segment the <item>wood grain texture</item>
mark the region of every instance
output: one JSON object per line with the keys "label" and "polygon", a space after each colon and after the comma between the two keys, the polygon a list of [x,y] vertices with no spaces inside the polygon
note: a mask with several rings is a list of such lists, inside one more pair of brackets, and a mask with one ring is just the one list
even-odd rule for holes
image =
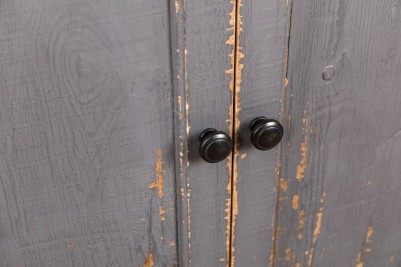
{"label": "wood grain texture", "polygon": [[226,160],[216,164],[207,163],[201,159],[198,153],[199,145],[199,135],[204,129],[212,127],[222,131],[229,132],[229,114],[232,98],[229,87],[231,77],[226,72],[231,66],[230,54],[233,49],[225,43],[233,33],[229,29],[230,13],[233,7],[231,1],[193,0],[182,1],[178,0],[171,4],[172,43],[175,95],[175,109],[177,113],[175,126],[176,132],[175,144],[178,149],[176,155],[176,165],[180,173],[177,177],[177,199],[179,230],[179,266],[226,266],[228,262],[227,250],[229,245],[225,242],[230,238],[226,227],[230,225],[230,209],[225,204],[231,202],[230,193],[227,189],[230,179],[229,171]]}
{"label": "wood grain texture", "polygon": [[243,1],[240,12],[241,22],[241,29],[238,42],[241,60],[243,67],[237,87],[240,87],[238,101],[240,102],[236,111],[240,122],[237,150],[237,165],[238,175],[236,188],[237,192],[238,213],[233,234],[234,266],[267,266],[272,265],[274,229],[274,218],[276,202],[276,188],[278,184],[277,169],[279,147],[269,151],[260,151],[253,147],[250,141],[250,131],[249,126],[252,119],[259,116],[265,116],[269,118],[280,120],[280,100],[284,85],[288,23],[287,8],[285,1]]}
{"label": "wood grain texture", "polygon": [[0,266],[172,266],[176,264],[176,239],[174,169],[173,95],[170,70],[169,21],[167,1],[141,1],[115,0],[111,1],[41,0],[7,0],[0,3],[0,209]]}
{"label": "wood grain texture", "polygon": [[[401,66],[401,2],[394,0],[383,1],[367,0],[346,1],[340,0],[293,1],[288,75],[289,83],[285,108],[286,118],[290,123],[282,147],[280,176],[288,180],[287,192],[280,192],[277,227],[278,245],[275,260],[276,266],[400,266],[401,236],[399,225],[401,218],[400,196],[401,150],[401,91],[399,87]],[[336,70],[334,77],[323,79],[322,72],[331,64]]]}

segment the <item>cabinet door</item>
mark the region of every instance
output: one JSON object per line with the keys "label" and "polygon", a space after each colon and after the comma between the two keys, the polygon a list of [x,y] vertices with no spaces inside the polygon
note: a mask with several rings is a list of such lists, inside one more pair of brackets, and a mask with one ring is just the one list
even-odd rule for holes
{"label": "cabinet door", "polygon": [[[261,116],[281,121],[285,133],[288,127],[283,106],[285,98],[286,75],[288,31],[288,5],[283,1],[263,0],[241,1],[237,4],[239,8],[237,16],[238,33],[237,40],[237,78],[236,116],[237,122],[237,143],[235,148],[234,189],[235,217],[233,217],[232,248],[232,266],[271,266],[273,262],[275,227],[275,217],[277,202],[277,190],[287,191],[287,179],[283,177],[278,177],[282,165],[279,159],[280,145],[273,149],[266,151],[257,150],[250,142],[250,123],[255,118]],[[287,145],[283,140],[283,146]]]}
{"label": "cabinet door", "polygon": [[180,266],[228,266],[230,253],[231,223],[231,178],[232,160],[231,156],[221,162],[213,164],[203,161],[199,155],[199,135],[205,128],[215,128],[231,135],[233,126],[234,55],[236,6],[235,1],[225,0],[177,0],[172,7],[171,17],[172,31],[171,35],[172,41],[176,110],[177,114],[176,129],[176,163],[177,191],[179,259]]}
{"label": "cabinet door", "polygon": [[199,135],[204,128],[212,127],[231,134],[233,115],[235,16],[235,1],[143,0],[136,1],[11,0],[0,3],[1,62],[0,149],[0,229],[3,237],[0,246],[0,266],[168,266],[224,266],[228,264],[231,235],[231,178],[232,158],[216,164],[205,163],[198,155]]}
{"label": "cabinet door", "polygon": [[399,225],[401,218],[400,196],[401,152],[401,75],[401,1],[391,0],[381,1],[371,0],[357,1],[323,0],[309,1],[293,1],[292,8],[287,90],[285,108],[286,120],[291,123],[287,128],[286,142],[282,145],[280,177],[287,178],[288,189],[279,193],[277,228],[277,246],[275,258],[275,266],[400,266],[401,236]]}
{"label": "cabinet door", "polygon": [[168,6],[166,1],[118,1],[12,0],[0,3],[0,54],[0,89],[0,143],[0,227],[1,231],[0,266],[154,266],[170,266],[176,263],[176,237],[174,171],[174,120],[168,24]]}

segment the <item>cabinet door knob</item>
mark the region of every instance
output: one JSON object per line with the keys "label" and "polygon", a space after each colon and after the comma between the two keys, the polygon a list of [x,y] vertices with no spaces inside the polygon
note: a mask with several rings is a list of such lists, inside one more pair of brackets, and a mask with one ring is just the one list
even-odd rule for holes
{"label": "cabinet door knob", "polygon": [[217,130],[213,128],[208,128],[201,132],[199,139],[200,143],[199,149],[199,153],[203,160],[210,163],[216,163],[222,161],[229,156],[232,151],[233,147],[232,140],[229,135],[223,132]]}
{"label": "cabinet door knob", "polygon": [[257,149],[262,150],[268,150],[273,148],[279,144],[282,139],[284,132],[282,125],[277,121],[272,119],[268,119],[265,117],[257,117],[251,121],[250,127],[251,133],[251,142]]}

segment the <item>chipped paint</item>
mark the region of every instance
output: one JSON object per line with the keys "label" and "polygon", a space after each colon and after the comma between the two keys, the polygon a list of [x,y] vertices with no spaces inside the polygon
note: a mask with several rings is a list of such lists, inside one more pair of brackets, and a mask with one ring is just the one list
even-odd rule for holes
{"label": "chipped paint", "polygon": [[169,242],[169,246],[173,247],[171,246],[176,246],[176,242],[174,241],[171,241]]}
{"label": "chipped paint", "polygon": [[241,62],[241,60],[245,55],[241,52],[240,41],[240,34],[242,30],[242,18],[240,14],[240,10],[242,5],[242,0],[231,0],[232,8],[230,15],[228,32],[229,31],[233,32],[225,43],[232,47],[232,51],[229,55],[231,62],[231,68],[225,72],[231,76],[229,87],[232,97],[232,101],[229,110],[229,128],[234,144],[234,148],[232,156],[228,158],[227,164],[228,170],[230,176],[227,188],[230,197],[226,202],[226,217],[227,225],[226,230],[227,266],[234,266],[235,258],[234,254],[235,226],[238,213],[237,192],[237,179],[238,175],[237,166],[237,162],[239,154],[238,145],[238,137],[240,125],[239,115],[241,110],[240,101],[240,93],[242,77],[241,77],[244,66]]}
{"label": "chipped paint", "polygon": [[177,0],[175,0],[175,11],[176,15],[178,15],[180,8],[179,1]]}
{"label": "chipped paint", "polygon": [[145,258],[143,263],[143,267],[153,267],[154,265],[154,260],[153,256],[151,252],[148,252],[147,256]]}
{"label": "chipped paint", "polygon": [[293,261],[294,257],[295,259],[295,254],[291,248],[287,248],[285,252],[286,255],[285,258],[286,261],[289,262]]}
{"label": "chipped paint", "polygon": [[279,182],[279,186],[282,191],[285,192],[287,191],[288,187],[288,180],[287,182],[284,178],[280,178]]}
{"label": "chipped paint", "polygon": [[302,240],[303,236],[303,234],[302,232],[305,226],[304,218],[305,214],[305,210],[301,210],[299,213],[297,223],[297,238],[298,240]]}
{"label": "chipped paint", "polygon": [[287,266],[299,267],[301,266],[299,262],[296,261],[296,257],[295,250],[294,252],[291,248],[287,248],[285,252],[285,259],[290,265]]}
{"label": "chipped paint", "polygon": [[163,170],[163,165],[164,163],[162,157],[162,151],[163,150],[159,149],[157,151],[157,156],[158,158],[156,162],[156,168],[155,166],[156,172],[156,178],[157,178],[156,182],[149,185],[148,188],[152,189],[157,188],[158,190],[158,197],[161,199],[163,197],[164,181],[163,175],[165,172],[164,168]]}
{"label": "chipped paint", "polygon": [[160,216],[160,220],[163,221],[167,220],[166,219],[164,216],[164,215],[166,212],[166,210],[162,207],[160,207],[159,212]]}
{"label": "chipped paint", "polygon": [[364,265],[362,257],[362,252],[359,252],[357,256],[357,262],[355,266],[358,267],[363,267]]}
{"label": "chipped paint", "polygon": [[320,207],[318,212],[316,216],[316,224],[313,232],[313,236],[312,247],[308,256],[308,266],[311,267],[312,265],[313,258],[315,247],[319,237],[321,231],[321,227],[323,216],[323,205],[326,195],[326,193],[323,193],[320,199]]}
{"label": "chipped paint", "polygon": [[304,174],[307,166],[307,148],[308,140],[306,135],[304,136],[304,140],[301,144],[301,158],[300,162],[297,167],[296,174],[296,180],[301,180],[304,178]]}
{"label": "chipped paint", "polygon": [[363,267],[364,265],[363,259],[365,254],[368,253],[369,253],[373,250],[369,247],[372,242],[371,238],[374,232],[373,228],[371,225],[367,228],[364,241],[362,243],[362,247],[360,251],[358,252],[357,259],[355,267]]}
{"label": "chipped paint", "polygon": [[[301,156],[301,158],[296,171],[296,180],[300,181],[300,180],[304,179],[305,172],[307,165],[308,144],[308,125],[309,125],[307,117],[308,115],[308,111],[306,108],[304,111],[304,115],[302,120],[303,126],[302,131],[304,135],[304,139],[300,146]],[[309,102],[307,100],[306,104],[307,106]]]}
{"label": "chipped paint", "polygon": [[299,206],[299,197],[298,195],[294,195],[293,197],[292,204],[292,208],[295,210],[297,210]]}
{"label": "chipped paint", "polygon": [[247,156],[247,154],[245,153],[243,154],[241,154],[241,159],[245,159]]}
{"label": "chipped paint", "polygon": [[369,226],[367,230],[366,235],[365,241],[366,243],[370,243],[372,242],[371,240],[371,236],[372,236],[374,232],[372,226]]}

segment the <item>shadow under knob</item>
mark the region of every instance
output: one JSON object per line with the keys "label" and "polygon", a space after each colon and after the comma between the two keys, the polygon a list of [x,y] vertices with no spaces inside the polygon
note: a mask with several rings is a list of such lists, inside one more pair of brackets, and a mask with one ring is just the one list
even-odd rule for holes
{"label": "shadow under knob", "polygon": [[200,144],[199,149],[199,153],[203,160],[210,163],[216,163],[222,161],[228,157],[231,153],[233,148],[233,144],[231,139],[229,135],[223,132],[219,131],[213,128],[209,128],[202,131],[199,138]]}
{"label": "shadow under knob", "polygon": [[284,132],[282,125],[277,121],[272,119],[268,119],[265,117],[258,117],[253,119],[250,125],[251,135],[251,142],[257,149],[262,150],[268,150],[273,148],[279,144],[282,139]]}

